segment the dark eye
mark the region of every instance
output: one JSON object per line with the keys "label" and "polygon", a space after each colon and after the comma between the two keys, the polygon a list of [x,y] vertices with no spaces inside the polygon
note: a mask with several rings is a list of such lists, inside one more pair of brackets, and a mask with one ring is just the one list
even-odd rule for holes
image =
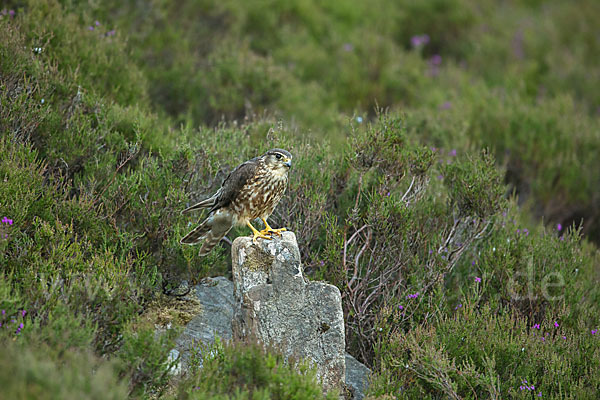
{"label": "dark eye", "polygon": [[282,155],[278,153],[278,154],[275,155],[278,160],[282,158]]}

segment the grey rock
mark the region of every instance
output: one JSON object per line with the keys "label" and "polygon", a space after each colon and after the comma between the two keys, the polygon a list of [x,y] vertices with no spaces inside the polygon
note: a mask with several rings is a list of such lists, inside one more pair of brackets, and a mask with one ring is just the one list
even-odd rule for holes
{"label": "grey rock", "polygon": [[259,239],[256,246],[249,237],[239,237],[234,241],[232,249],[232,269],[235,301],[234,305],[233,334],[235,338],[244,339],[249,338],[277,348],[287,357],[304,359],[316,366],[318,379],[322,382],[325,392],[335,388],[341,389],[345,376],[345,343],[344,324],[340,293],[338,287],[322,282],[310,282],[305,279],[295,235],[291,232],[284,232],[281,237],[274,236],[272,240]]}
{"label": "grey rock", "polygon": [[234,301],[233,292],[233,283],[224,277],[218,277],[216,278],[207,278],[201,284],[194,287],[190,295],[200,302],[201,306],[201,312],[188,323],[181,334],[176,341],[176,348],[180,353],[183,365],[187,366],[193,349],[196,349],[200,344],[207,345],[214,343],[216,336],[228,340],[232,338],[231,320],[232,322]]}
{"label": "grey rock", "polygon": [[[173,360],[180,356],[180,363],[175,366],[171,372],[176,375],[186,371],[191,353],[200,345],[204,346],[214,343],[216,336],[229,341],[232,337],[232,320],[234,312],[234,286],[232,282],[223,277],[205,279],[201,284],[193,287],[190,292],[182,300],[197,300],[200,304],[200,311],[185,327],[177,342],[176,347],[169,356],[169,360]],[[350,388],[353,393],[353,399],[362,399],[368,386],[368,378],[371,372],[368,368],[346,353],[345,358],[345,385]],[[272,278],[262,275],[265,283]],[[250,274],[246,275],[246,281],[250,279]],[[297,268],[302,268],[298,264]]]}
{"label": "grey rock", "polygon": [[368,388],[368,381],[372,371],[349,354],[346,352],[345,359],[346,371],[345,380],[346,386],[350,388],[353,394],[352,400],[361,400],[363,399]]}

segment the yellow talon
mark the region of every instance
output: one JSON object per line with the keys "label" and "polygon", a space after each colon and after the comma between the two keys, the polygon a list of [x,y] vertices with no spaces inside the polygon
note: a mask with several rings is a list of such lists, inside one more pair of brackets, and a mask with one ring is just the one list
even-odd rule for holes
{"label": "yellow talon", "polygon": [[270,240],[271,238],[272,240],[271,236],[267,236],[265,232],[261,231],[260,232],[249,223],[251,222],[247,222],[247,224],[251,229],[253,233],[253,243],[256,244],[257,242],[257,238],[261,238]]}
{"label": "yellow talon", "polygon": [[283,232],[287,230],[286,228],[282,228],[276,229],[272,228],[264,218],[261,218],[265,226],[265,229],[261,230],[260,233],[263,234],[267,234],[274,233],[278,235],[279,236],[281,236],[281,232]]}

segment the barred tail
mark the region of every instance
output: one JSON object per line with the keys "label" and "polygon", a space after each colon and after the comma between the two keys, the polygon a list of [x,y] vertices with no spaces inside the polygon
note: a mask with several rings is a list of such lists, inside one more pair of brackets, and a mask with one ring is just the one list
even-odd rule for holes
{"label": "barred tail", "polygon": [[203,240],[208,232],[210,232],[210,227],[205,223],[203,223],[190,232],[180,240],[180,244],[186,244],[191,245],[196,244]]}
{"label": "barred tail", "polygon": [[233,217],[228,211],[218,210],[209,215],[208,218],[197,227],[180,240],[180,244],[186,244],[191,245],[203,242],[199,255],[203,256],[209,253],[231,229],[233,226]]}

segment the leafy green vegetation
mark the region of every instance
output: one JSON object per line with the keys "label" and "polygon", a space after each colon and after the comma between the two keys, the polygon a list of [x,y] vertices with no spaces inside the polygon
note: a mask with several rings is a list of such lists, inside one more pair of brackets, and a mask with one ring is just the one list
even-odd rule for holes
{"label": "leafy green vegetation", "polygon": [[323,396],[322,389],[316,382],[315,371],[309,368],[306,364],[294,362],[295,366],[285,361],[284,357],[275,350],[265,351],[261,345],[254,343],[242,343],[225,345],[218,340],[214,345],[203,348],[202,367],[180,385],[176,398],[183,399],[265,399],[274,399],[278,400],[291,399],[319,399],[323,398],[332,399],[339,398],[333,393]]}
{"label": "leafy green vegetation", "polygon": [[[240,343],[218,348],[202,369],[174,381],[169,354],[177,328],[158,336],[146,317],[182,279],[195,283],[205,276],[230,274],[229,247],[224,243],[203,259],[194,248],[177,243],[193,222],[179,213],[185,206],[214,192],[232,167],[273,147],[288,148],[295,157],[288,193],[273,215],[274,224],[296,231],[305,267],[313,279],[325,279],[339,287],[343,295],[348,351],[374,369],[371,396],[407,398],[596,398],[600,388],[597,371],[600,358],[599,219],[600,87],[598,2],[457,0],[344,2],[290,1],[109,1],[5,1],[0,16],[0,338],[3,364],[14,366],[0,373],[1,390],[12,398],[314,398],[322,395],[309,368],[296,373],[277,353]],[[241,227],[232,236],[248,233]]]}

